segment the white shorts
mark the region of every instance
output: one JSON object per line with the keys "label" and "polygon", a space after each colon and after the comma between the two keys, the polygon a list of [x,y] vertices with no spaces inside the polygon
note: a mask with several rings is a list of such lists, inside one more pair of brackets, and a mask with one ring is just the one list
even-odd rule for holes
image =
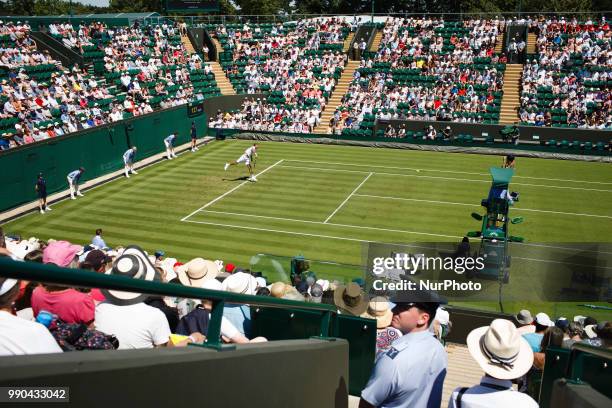
{"label": "white shorts", "polygon": [[166,141],[164,141],[164,142],[166,149],[168,149],[172,147],[172,144]]}
{"label": "white shorts", "polygon": [[250,159],[248,155],[244,154],[235,162],[240,163],[245,163],[245,165],[249,166],[250,164]]}

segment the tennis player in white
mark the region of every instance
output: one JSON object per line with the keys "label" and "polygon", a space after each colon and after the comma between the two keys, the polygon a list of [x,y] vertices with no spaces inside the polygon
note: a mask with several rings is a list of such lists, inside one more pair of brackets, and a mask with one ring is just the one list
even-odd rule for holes
{"label": "tennis player in white", "polygon": [[236,165],[239,163],[245,163],[249,171],[249,176],[250,174],[249,180],[256,182],[257,180],[255,174],[254,176],[255,159],[257,156],[257,151],[258,143],[254,143],[253,146],[246,149],[243,155],[242,155],[236,160],[225,164],[224,170],[226,170],[232,165]]}
{"label": "tennis player in white", "polygon": [[129,175],[130,171],[132,174],[139,174],[133,169],[135,156],[138,147],[134,146],[133,147],[129,149],[123,154],[124,166],[124,171],[126,178],[127,178],[131,177]]}

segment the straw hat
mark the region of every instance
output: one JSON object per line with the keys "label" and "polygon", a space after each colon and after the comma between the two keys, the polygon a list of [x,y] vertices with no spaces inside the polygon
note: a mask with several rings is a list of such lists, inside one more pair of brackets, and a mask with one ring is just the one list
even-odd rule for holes
{"label": "straw hat", "polygon": [[353,282],[352,282],[347,285],[339,285],[334,291],[334,302],[337,307],[353,315],[358,316],[365,312],[368,306],[368,302],[364,293],[359,285]]}
{"label": "straw hat", "polygon": [[378,296],[371,299],[368,305],[368,308],[365,313],[361,314],[361,317],[372,319],[375,319],[377,322],[377,329],[382,329],[387,327],[390,325],[393,315],[390,306],[389,301],[384,297]]}
{"label": "straw hat", "polygon": [[270,295],[273,297],[278,298],[282,298],[287,292],[287,286],[285,283],[281,282],[276,282],[270,286]]}
{"label": "straw hat", "polygon": [[486,373],[495,378],[503,380],[509,380],[517,378],[528,372],[532,366],[534,358],[532,349],[529,344],[521,335],[511,321],[503,319],[494,319],[490,326],[485,326],[472,330],[467,337],[468,350],[475,360]]}
{"label": "straw hat", "polygon": [[257,282],[255,278],[250,274],[243,272],[238,272],[229,276],[222,282],[222,286],[223,290],[234,293],[241,294],[254,295],[257,287]]}
{"label": "straw hat", "polygon": [[218,275],[219,271],[216,264],[212,261],[201,258],[195,258],[185,264],[176,268],[176,273],[179,280],[184,286],[201,287],[204,280],[213,279]]}

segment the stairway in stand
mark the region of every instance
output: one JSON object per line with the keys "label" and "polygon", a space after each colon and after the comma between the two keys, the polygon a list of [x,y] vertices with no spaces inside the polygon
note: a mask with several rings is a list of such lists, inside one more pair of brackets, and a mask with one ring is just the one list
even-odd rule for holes
{"label": "stairway in stand", "polygon": [[499,124],[510,124],[519,121],[518,110],[520,103],[520,84],[523,68],[523,64],[507,64],[504,76],[503,95],[501,105]]}
{"label": "stairway in stand", "polygon": [[383,37],[383,30],[378,29],[376,32],[374,39],[370,47],[369,51],[376,52],[378,51],[381,41]]}
{"label": "stairway in stand", "polygon": [[504,32],[502,32],[498,34],[496,38],[495,53],[498,54],[498,55],[503,53],[504,51],[504,46],[503,48],[504,42]]}
{"label": "stairway in stand", "polygon": [[236,93],[231,83],[228,79],[219,62],[215,61],[211,61],[206,64],[210,65],[214,74],[217,85],[220,89],[222,95],[235,95]]}
{"label": "stairway in stand", "polygon": [[355,36],[355,32],[350,32],[348,36],[345,38],[343,46],[343,52],[345,53],[349,52],[351,43],[353,40]]}
{"label": "stairway in stand", "polygon": [[340,106],[342,97],[345,95],[353,78],[353,74],[360,64],[360,61],[348,61],[348,63],[344,70],[342,75],[339,79],[333,92],[327,103],[325,110],[322,112],[320,124],[315,128],[314,133],[321,134],[327,134],[329,122],[338,106]]}
{"label": "stairway in stand", "polygon": [[537,52],[537,47],[536,49],[537,41],[536,34],[529,32],[527,36],[527,40],[526,53],[529,54],[536,54]]}
{"label": "stairway in stand", "polygon": [[213,43],[216,49],[216,59],[218,62],[219,58],[219,54],[224,51],[223,50],[223,49],[217,38],[213,37],[211,37]]}
{"label": "stairway in stand", "polygon": [[196,51],[192,44],[187,35],[181,35],[181,41],[185,47],[185,48],[189,54],[192,54],[196,52]]}

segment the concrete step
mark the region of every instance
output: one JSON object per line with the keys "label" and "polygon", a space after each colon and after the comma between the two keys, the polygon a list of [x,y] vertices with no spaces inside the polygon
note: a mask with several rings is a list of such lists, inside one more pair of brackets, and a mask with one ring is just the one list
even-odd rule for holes
{"label": "concrete step", "polygon": [[345,53],[349,51],[350,49],[350,45],[353,40],[354,36],[355,36],[355,32],[350,32],[346,39],[345,40],[343,46],[343,50]]}
{"label": "concrete step", "polygon": [[378,51],[383,35],[383,34],[382,30],[377,30],[373,41],[369,49],[369,51],[373,51],[374,52]]}

